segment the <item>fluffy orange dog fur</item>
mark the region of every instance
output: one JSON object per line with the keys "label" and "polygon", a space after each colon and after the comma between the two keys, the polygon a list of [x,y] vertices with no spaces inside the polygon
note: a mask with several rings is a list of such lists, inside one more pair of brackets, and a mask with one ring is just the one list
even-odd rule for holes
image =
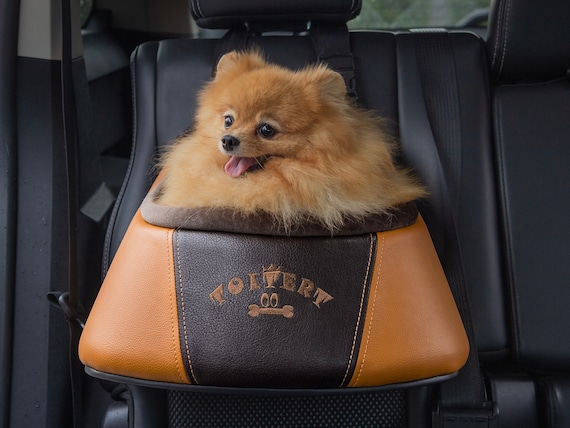
{"label": "fluffy orange dog fur", "polygon": [[164,176],[157,203],[170,206],[228,208],[247,214],[263,211],[270,214],[276,222],[287,228],[304,221],[317,221],[332,231],[341,226],[346,218],[359,220],[368,215],[383,212],[392,207],[425,196],[425,190],[406,170],[395,167],[393,162],[394,142],[383,130],[382,120],[356,107],[346,96],[346,89],[342,76],[323,65],[309,67],[299,71],[294,71],[266,62],[259,52],[230,52],[220,59],[215,78],[200,92],[193,131],[179,138],[162,157],[160,163]]}

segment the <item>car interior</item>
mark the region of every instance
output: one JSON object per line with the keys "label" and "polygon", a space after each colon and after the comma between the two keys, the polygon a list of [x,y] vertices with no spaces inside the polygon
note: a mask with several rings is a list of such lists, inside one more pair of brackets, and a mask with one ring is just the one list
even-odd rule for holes
{"label": "car interior", "polygon": [[[2,426],[68,427],[310,426],[329,427],[570,427],[570,286],[570,226],[559,219],[570,206],[570,120],[570,3],[562,0],[493,0],[488,8],[461,21],[461,28],[353,29],[346,26],[364,10],[361,0],[306,0],[302,2],[201,0],[157,2],[97,2],[91,5],[81,27],[79,4],[63,2],[4,2],[0,27],[5,36],[0,46],[0,130],[5,142],[0,161],[2,192],[0,196],[0,327],[2,384],[0,405]],[[213,75],[218,59],[227,51],[259,48],[270,61],[295,70],[322,61],[340,72],[357,104],[387,118],[400,145],[397,161],[411,168],[431,193],[417,204],[448,276],[460,271],[465,287],[462,297],[454,294],[472,345],[469,362],[455,379],[439,384],[411,387],[280,390],[248,388],[159,388],[100,379],[87,375],[76,354],[82,325],[133,216],[156,178],[156,156],[192,126],[197,93]],[[49,29],[32,23],[38,15],[51,16]]]}

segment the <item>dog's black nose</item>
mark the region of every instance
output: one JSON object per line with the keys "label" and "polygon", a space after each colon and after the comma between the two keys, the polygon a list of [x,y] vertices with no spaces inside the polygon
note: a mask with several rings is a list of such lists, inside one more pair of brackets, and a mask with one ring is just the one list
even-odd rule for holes
{"label": "dog's black nose", "polygon": [[231,135],[226,135],[221,138],[223,148],[227,151],[231,151],[235,148],[240,145],[240,140],[237,138]]}

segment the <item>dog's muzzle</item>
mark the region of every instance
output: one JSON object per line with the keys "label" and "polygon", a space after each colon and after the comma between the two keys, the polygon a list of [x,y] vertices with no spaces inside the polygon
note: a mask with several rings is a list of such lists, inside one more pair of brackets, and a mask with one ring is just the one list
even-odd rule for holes
{"label": "dog's muzzle", "polygon": [[234,136],[230,135],[224,135],[221,139],[223,149],[228,152],[230,152],[240,145],[240,140]]}

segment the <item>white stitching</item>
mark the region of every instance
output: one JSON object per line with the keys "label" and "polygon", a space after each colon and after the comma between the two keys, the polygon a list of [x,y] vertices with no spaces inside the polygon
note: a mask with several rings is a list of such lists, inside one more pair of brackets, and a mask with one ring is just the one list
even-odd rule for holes
{"label": "white stitching", "polygon": [[368,332],[364,350],[363,352],[363,356],[358,375],[354,383],[354,386],[358,386],[358,382],[363,371],[368,345],[370,340],[370,336],[372,328],[372,323],[374,315],[377,292],[379,287],[380,277],[381,267],[382,269],[383,258],[385,239],[384,233],[382,233],[382,243],[380,251],[380,257],[378,267],[378,273],[374,291],[373,301]]}
{"label": "white stitching", "polygon": [[192,7],[196,15],[200,17],[204,17],[204,15],[201,9],[199,2],[199,0],[193,0],[192,3]]}
{"label": "white stitching", "polygon": [[[179,376],[182,382],[187,382],[184,375],[179,365],[177,357],[177,353],[179,349],[179,343],[176,338],[178,329],[178,321],[175,322],[176,318],[174,315],[174,311],[172,295],[169,291],[170,316],[171,318],[171,333],[173,345],[174,360],[176,369]],[[172,249],[170,244],[172,239],[173,234],[172,231],[169,231],[166,236],[166,249],[168,256],[167,264],[169,268],[168,271],[168,284],[172,284],[173,276],[172,278],[173,258]]]}
{"label": "white stitching", "polygon": [[368,282],[369,271],[370,269],[374,246],[374,236],[371,232],[370,237],[370,243],[368,261],[366,269],[365,276],[363,283],[363,288],[361,296],[360,305],[357,321],[354,334],[352,346],[347,367],[346,371],[340,386],[341,387],[343,386],[346,380],[350,370],[350,368],[354,354],[359,327],[361,319],[364,300],[366,293],[366,286]]}
{"label": "white stitching", "polygon": [[[508,35],[508,31],[510,15],[510,0],[506,0],[506,7],[501,9],[499,12],[498,23],[499,28],[497,31],[497,35],[493,52],[493,57],[491,63],[492,68],[495,68],[497,59],[497,55],[500,51],[501,59],[498,67],[497,74],[499,76],[502,71],[506,54]],[[499,44],[501,41],[502,38],[502,49],[499,49]],[[500,24],[504,21],[504,26]],[[504,31],[499,30],[504,27]]]}
{"label": "white stitching", "polygon": [[494,67],[496,62],[496,58],[498,51],[498,47],[501,36],[500,28],[502,28],[501,24],[502,20],[503,11],[501,7],[498,13],[498,15],[497,22],[498,20],[497,27],[498,27],[496,31],[497,32],[493,50],[493,56],[491,62],[491,66]]}
{"label": "white stitching", "polygon": [[188,337],[186,319],[185,306],[183,290],[183,277],[181,269],[181,265],[180,250],[179,240],[176,238],[177,258],[177,263],[179,278],[179,283],[180,285],[179,290],[181,306],[182,313],[183,331],[184,336],[185,346],[186,355],[192,377],[194,381],[198,384],[198,382],[194,373],[190,355]]}
{"label": "white stitching", "polygon": [[505,33],[504,37],[502,53],[501,60],[498,72],[500,74],[502,71],[506,54],[508,36],[509,30],[510,6],[510,0],[508,0],[507,3],[506,9],[505,26]]}

